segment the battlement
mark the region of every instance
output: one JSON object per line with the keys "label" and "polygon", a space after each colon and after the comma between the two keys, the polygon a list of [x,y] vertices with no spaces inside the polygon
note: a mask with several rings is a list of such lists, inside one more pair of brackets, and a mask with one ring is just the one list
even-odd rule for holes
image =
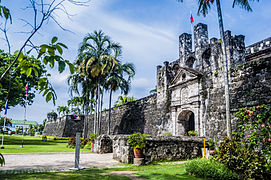
{"label": "battlement", "polygon": [[270,56],[271,52],[271,37],[268,38],[263,40],[259,42],[253,44],[247,47],[245,51],[246,61],[251,61],[259,58],[263,58],[267,56]]}

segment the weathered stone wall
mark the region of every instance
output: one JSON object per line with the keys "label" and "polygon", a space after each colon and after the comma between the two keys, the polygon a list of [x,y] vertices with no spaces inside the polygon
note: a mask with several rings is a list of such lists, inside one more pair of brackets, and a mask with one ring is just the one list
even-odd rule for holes
{"label": "weathered stone wall", "polygon": [[[110,127],[111,135],[122,134],[131,134],[135,132],[139,132],[152,135],[156,135],[159,134],[159,126],[157,125],[159,117],[159,113],[156,106],[156,95],[153,95],[137,100],[115,108],[111,110],[111,125]],[[108,111],[102,112],[101,130],[101,134],[107,134],[108,120]],[[88,134],[93,133],[94,129],[93,124],[94,120],[93,116],[89,117],[88,130]]]}
{"label": "weathered stone wall", "polygon": [[[192,52],[192,35],[184,33],[179,38],[179,59],[170,63],[165,61],[163,66],[157,66],[157,94],[140,99],[112,109],[111,116],[110,135],[125,134],[131,134],[134,132],[140,132],[154,136],[161,135],[165,132],[170,132],[174,135],[185,135],[189,129],[187,121],[193,113],[195,130],[199,132],[200,136],[204,136],[214,138],[221,138],[226,135],[225,104],[223,66],[221,43],[218,39],[214,38],[208,39],[207,25],[200,23],[194,27],[195,43],[195,51]],[[261,104],[267,104],[271,105],[271,44],[271,38],[266,39],[245,48],[244,36],[240,35],[231,35],[231,31],[225,31],[225,40],[229,69],[231,113],[237,112],[238,108],[255,106]],[[52,121],[47,121],[44,134],[59,136],[66,136],[75,135],[75,131],[82,131],[83,127],[83,120],[76,123],[62,117],[60,120]],[[102,116],[100,134],[107,134],[108,128],[108,111],[103,111]],[[88,134],[94,133],[94,120],[93,116],[88,116]],[[234,127],[234,121],[232,121]]]}
{"label": "weathered stone wall", "polygon": [[43,135],[50,136],[63,137],[67,137],[76,136],[76,132],[81,132],[82,134],[83,128],[83,116],[80,117],[80,120],[74,120],[72,115],[67,115],[55,120],[47,120],[45,126],[43,133]]}
{"label": "weathered stone wall", "polygon": [[112,153],[113,151],[113,142],[110,136],[104,134],[102,135],[101,135],[96,138],[95,137],[94,148],[94,152],[97,153],[101,154],[106,153]]}
{"label": "weathered stone wall", "polygon": [[[230,99],[232,119],[232,126],[234,130],[236,127],[236,123],[233,119],[233,114],[239,109],[243,107],[250,107],[265,104],[271,105],[271,57],[259,60],[247,62],[247,63],[239,65],[231,69],[230,80]],[[208,115],[206,121],[206,133],[205,133],[207,137],[212,137],[221,138],[226,135],[225,107],[224,94],[224,87],[223,82],[219,83],[214,83],[211,88],[207,89],[206,92],[210,94],[206,96],[205,102],[207,100],[210,102],[208,106]]]}
{"label": "weathered stone wall", "polygon": [[[149,137],[147,141],[147,145],[145,149],[144,148],[145,161],[150,162],[156,160],[171,160],[190,159],[202,156],[201,148],[203,148],[203,139],[195,137],[182,137],[178,136],[166,137],[160,136],[162,137]],[[124,163],[132,163],[134,158],[133,154],[133,150],[129,146],[128,139],[128,135],[116,136],[112,137],[113,141],[113,159],[117,160]]]}

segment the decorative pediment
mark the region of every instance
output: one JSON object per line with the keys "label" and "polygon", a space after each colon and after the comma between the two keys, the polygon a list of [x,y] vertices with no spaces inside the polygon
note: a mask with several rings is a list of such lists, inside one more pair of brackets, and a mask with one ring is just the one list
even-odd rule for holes
{"label": "decorative pediment", "polygon": [[175,76],[171,82],[171,86],[173,86],[179,84],[184,83],[191,80],[195,79],[201,76],[202,76],[202,72],[201,74],[200,72],[190,68],[183,67],[179,67],[178,73]]}

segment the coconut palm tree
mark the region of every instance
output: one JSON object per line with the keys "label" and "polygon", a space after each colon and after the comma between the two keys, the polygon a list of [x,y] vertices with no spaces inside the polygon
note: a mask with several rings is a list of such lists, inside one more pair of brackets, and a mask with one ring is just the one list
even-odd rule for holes
{"label": "coconut palm tree", "polygon": [[[231,138],[231,128],[230,109],[230,98],[229,94],[228,65],[226,50],[225,39],[224,34],[224,30],[222,14],[220,2],[220,0],[203,0],[198,0],[198,6],[199,4],[198,11],[198,15],[203,14],[204,17],[208,14],[208,10],[211,8],[210,1],[212,5],[215,1],[216,1],[217,10],[218,16],[219,26],[221,41],[223,58],[224,74],[225,93],[226,111],[227,136]],[[240,5],[242,9],[243,8],[248,11],[252,11],[249,1],[255,1],[253,0],[233,0],[233,4],[232,7],[235,7],[235,5]],[[183,2],[183,0],[179,0],[177,1]],[[255,0],[258,1],[260,0]]]}
{"label": "coconut palm tree", "polygon": [[70,112],[68,107],[66,106],[59,106],[58,105],[57,110],[60,116],[62,114],[65,115],[66,115]]}
{"label": "coconut palm tree", "polygon": [[114,70],[118,64],[118,62],[113,55],[114,49],[120,47],[117,43],[112,42],[108,36],[104,35],[104,33],[100,30],[86,36],[81,44],[79,49],[79,53],[77,59],[75,63],[78,67],[78,73],[83,77],[88,78],[92,80],[92,82],[96,82],[97,85],[96,90],[96,104],[94,120],[94,132],[97,132],[96,128],[97,114],[99,122],[101,116],[99,114],[102,102],[100,97],[101,95],[101,87],[104,81],[108,74]]}
{"label": "coconut palm tree", "polygon": [[127,63],[123,64],[119,63],[117,67],[108,77],[106,81],[106,89],[110,91],[109,102],[108,124],[108,135],[110,134],[110,130],[111,114],[111,107],[112,97],[112,93],[120,89],[121,90],[121,94],[127,95],[130,89],[131,78],[135,75],[135,68],[133,64],[131,63]]}

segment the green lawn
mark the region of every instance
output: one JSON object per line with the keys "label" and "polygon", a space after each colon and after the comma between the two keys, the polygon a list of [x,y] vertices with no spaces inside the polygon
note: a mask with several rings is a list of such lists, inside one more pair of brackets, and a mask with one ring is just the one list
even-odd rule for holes
{"label": "green lawn", "polygon": [[[28,136],[24,136],[24,148],[21,148],[22,142],[22,135],[14,135],[8,136],[10,135],[5,135],[4,138],[4,149],[0,149],[0,153],[38,153],[59,152],[72,152],[76,151],[74,149],[66,148],[66,147],[68,140],[53,140],[49,139],[45,142],[41,140],[41,137]],[[85,149],[81,149],[81,152],[90,152],[90,150]],[[0,141],[2,140],[2,136],[0,136]]]}
{"label": "green lawn", "polygon": [[28,180],[33,179],[44,179],[42,180],[51,179],[63,179],[67,180],[72,179],[76,179],[82,180],[86,179],[91,180],[125,180],[130,178],[124,176],[110,175],[110,172],[115,171],[138,171],[134,173],[140,176],[139,177],[144,179],[159,180],[179,180],[184,179],[191,180],[196,179],[200,180],[200,178],[193,177],[186,174],[183,164],[178,164],[170,163],[172,164],[154,165],[150,165],[137,167],[132,165],[125,165],[125,167],[118,168],[100,169],[93,168],[79,171],[57,172],[40,173],[32,174],[28,174],[6,175],[1,175],[1,179],[24,179]]}

